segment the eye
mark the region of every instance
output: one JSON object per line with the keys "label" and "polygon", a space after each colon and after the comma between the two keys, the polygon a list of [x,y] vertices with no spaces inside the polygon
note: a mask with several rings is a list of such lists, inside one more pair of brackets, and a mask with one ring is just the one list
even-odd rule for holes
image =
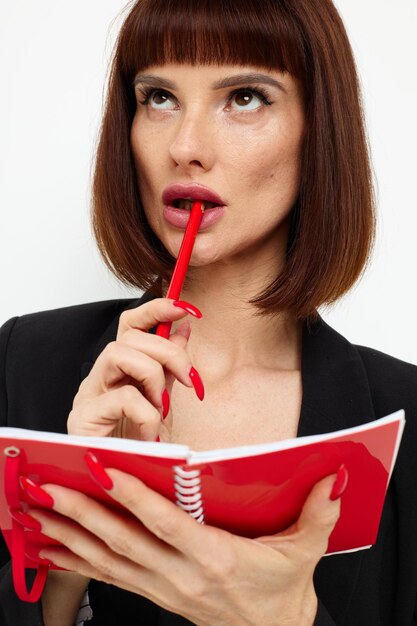
{"label": "eye", "polygon": [[145,98],[139,103],[145,106],[150,105],[152,109],[159,110],[174,110],[175,106],[172,106],[172,98],[175,98],[169,92],[162,90],[155,90],[155,89],[146,91],[141,89],[140,91]]}
{"label": "eye", "polygon": [[239,110],[252,111],[257,109],[264,105],[268,105],[272,104],[265,92],[261,89],[244,88],[236,90],[229,95],[229,102],[235,104],[234,110]]}

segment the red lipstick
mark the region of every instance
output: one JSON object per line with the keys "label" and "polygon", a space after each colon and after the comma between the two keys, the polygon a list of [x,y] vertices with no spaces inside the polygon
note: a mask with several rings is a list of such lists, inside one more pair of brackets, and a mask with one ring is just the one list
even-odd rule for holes
{"label": "red lipstick", "polygon": [[[168,186],[164,191],[162,195],[162,199],[164,203],[164,217],[168,223],[177,228],[182,229],[186,229],[190,216],[190,206],[193,202],[202,201],[205,207],[203,217],[199,229],[201,231],[208,228],[219,220],[223,215],[226,204],[222,198],[214,191],[206,187],[196,183],[185,184],[179,183],[175,183]],[[184,201],[188,201],[189,208],[184,207]]]}
{"label": "red lipstick", "polygon": [[[226,204],[217,193],[210,189],[202,185],[195,183],[186,184],[178,183],[170,184],[163,192],[162,197],[164,204],[173,206],[173,202],[182,199],[188,199],[194,201],[202,201],[212,203],[216,206],[223,206]],[[204,209],[208,209],[206,205]]]}

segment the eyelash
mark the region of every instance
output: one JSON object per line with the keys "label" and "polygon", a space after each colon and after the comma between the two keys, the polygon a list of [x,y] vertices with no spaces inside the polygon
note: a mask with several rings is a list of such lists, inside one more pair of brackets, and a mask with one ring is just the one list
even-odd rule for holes
{"label": "eyelash", "polygon": [[[269,100],[268,94],[263,88],[259,87],[255,88],[249,86],[242,88],[238,88],[232,91],[228,96],[227,102],[230,103],[233,97],[238,94],[243,93],[250,93],[254,95],[260,99],[263,104],[268,106],[274,103]],[[138,88],[138,90],[142,95],[144,99],[139,101],[139,105],[140,104],[145,106],[149,104],[152,95],[157,92],[172,96],[169,92],[163,89],[145,88]]]}

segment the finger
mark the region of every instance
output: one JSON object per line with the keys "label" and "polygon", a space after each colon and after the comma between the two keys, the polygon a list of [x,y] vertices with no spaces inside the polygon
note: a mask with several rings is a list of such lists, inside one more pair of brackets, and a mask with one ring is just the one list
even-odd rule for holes
{"label": "finger", "polygon": [[138,329],[146,331],[151,329],[161,322],[176,321],[186,316],[188,312],[182,308],[173,305],[174,300],[163,298],[157,298],[134,309],[129,310],[122,313],[119,319],[119,323],[117,339],[127,331],[131,329]]}
{"label": "finger", "polygon": [[126,385],[75,405],[68,417],[68,431],[73,434],[85,436],[108,436],[123,419],[128,420],[128,432],[124,434],[130,438],[151,441],[155,441],[159,431],[161,414],[159,410],[148,401],[137,388],[131,385]]}
{"label": "finger", "polygon": [[[54,547],[41,549],[41,557],[50,558],[52,562],[69,570],[76,571],[85,576],[103,581],[112,584],[122,579],[131,579],[139,584],[140,576],[144,577],[146,569],[137,563],[133,564],[127,559],[116,553],[112,552],[110,547],[97,536],[69,518],[43,510],[30,509],[30,515],[41,524],[43,534],[61,544],[65,548]],[[81,564],[84,562],[88,563],[89,567]],[[88,506],[85,501],[83,506]]]}
{"label": "finger", "polygon": [[302,511],[297,523],[297,531],[296,544],[298,549],[302,554],[305,560],[315,563],[323,556],[327,550],[329,537],[335,526],[340,516],[340,499],[332,500],[331,497],[338,475],[331,475],[322,480],[315,485],[304,504]]}
{"label": "finger", "polygon": [[77,491],[53,484],[43,484],[42,488],[54,499],[54,512],[30,508],[30,515],[42,524],[42,533],[63,545],[42,548],[41,556],[66,569],[78,572],[87,577],[106,582],[147,597],[161,606],[174,611],[178,604],[178,577],[185,581],[190,574],[182,555],[151,533],[139,522],[113,510]]}
{"label": "finger", "polygon": [[[340,496],[343,492],[347,484],[347,471],[342,465],[337,475],[331,475],[320,481],[314,486],[305,502],[301,513],[297,521],[284,531],[273,535],[259,537],[255,540],[274,549],[303,563],[315,566],[319,560],[327,550],[329,537],[337,522],[340,515]],[[337,499],[331,499],[337,494]]]}
{"label": "finger", "polygon": [[188,343],[189,338],[191,333],[191,325],[189,320],[185,320],[185,321],[181,323],[171,335],[169,339],[173,342],[178,346],[185,349]]}
{"label": "finger", "polygon": [[173,373],[175,377],[185,384],[189,381],[189,371],[192,366],[191,358],[185,349],[188,340],[181,334],[185,332],[186,326],[180,332],[176,331],[168,339],[151,334],[131,329],[122,335],[117,343],[121,345],[126,345],[143,354],[145,354],[158,362]]}
{"label": "finger", "polygon": [[[47,484],[41,486],[54,500],[54,512],[31,510],[30,515],[42,523],[42,533],[57,540],[68,548],[84,558],[89,556],[86,550],[99,551],[100,557],[104,554],[102,549],[103,545],[113,552],[143,567],[165,573],[169,568],[170,563],[178,553],[173,548],[157,538],[144,527],[141,522],[125,514],[113,510],[80,492],[54,484]],[[78,548],[76,543],[78,539],[84,547]]]}
{"label": "finger", "polygon": [[[125,344],[133,348],[142,354],[145,354],[162,365],[165,373],[165,385],[166,393],[170,396],[173,383],[175,379],[188,387],[194,384],[190,376],[193,367],[190,356],[185,349],[191,330],[189,321],[186,321],[173,333],[169,339],[130,329],[120,337],[120,343]],[[144,394],[147,395],[145,386]],[[165,410],[164,414],[166,418]]]}
{"label": "finger", "polygon": [[110,559],[106,556],[99,568],[93,566],[91,562],[77,555],[67,548],[61,545],[56,545],[43,548],[40,553],[41,557],[51,561],[54,565],[71,572],[76,572],[90,579],[101,581],[124,589],[133,593],[143,595],[153,602],[169,610],[171,607],[163,602],[160,597],[156,596],[154,592],[161,589],[161,581],[153,572],[149,571],[144,572],[142,576],[138,569],[139,565],[125,562],[123,568],[123,580],[119,577],[111,559],[113,555],[110,556]]}
{"label": "finger", "polygon": [[162,406],[162,394],[166,384],[165,379],[164,366],[182,383],[188,387],[192,386],[189,374],[192,364],[190,358],[185,351],[165,339],[142,333],[134,333],[134,336],[130,336],[130,345],[117,342],[110,342],[99,356],[89,375],[80,386],[79,397],[77,401],[91,395],[97,395],[108,391],[128,377],[141,388],[144,394],[154,406],[158,407]]}
{"label": "finger", "polygon": [[168,370],[183,384],[189,387],[192,385],[189,375],[189,372],[193,365],[189,355],[184,349],[178,345],[179,338],[174,338],[174,341],[146,333],[130,330],[125,333],[120,341],[109,344],[109,347],[104,350],[97,361],[103,368],[103,373],[107,378],[109,384],[113,384],[111,373],[108,369],[114,360],[118,358],[117,346],[125,346],[133,350],[137,355],[149,357],[152,360]]}
{"label": "finger", "polygon": [[[176,329],[170,336],[169,340],[179,347],[185,349],[186,349],[191,332],[191,325],[189,320],[185,320],[182,324],[179,325]],[[168,370],[165,372],[166,376],[166,387],[168,398],[170,398],[172,391],[173,384],[175,380],[175,376]],[[164,417],[165,420],[168,416],[168,422],[172,410],[168,410]]]}
{"label": "finger", "polygon": [[148,487],[141,481],[135,477],[115,469],[106,469],[106,473],[110,476],[113,483],[112,489],[108,491],[109,495],[127,509],[155,536],[184,554],[194,558],[203,550],[207,550],[207,533],[208,527],[203,527],[206,532],[204,540],[202,534],[203,528],[194,518],[163,496]]}

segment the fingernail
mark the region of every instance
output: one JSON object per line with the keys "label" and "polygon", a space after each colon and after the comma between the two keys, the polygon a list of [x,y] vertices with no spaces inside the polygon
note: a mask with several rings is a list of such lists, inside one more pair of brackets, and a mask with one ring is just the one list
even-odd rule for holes
{"label": "fingernail", "polygon": [[24,476],[20,476],[19,480],[20,486],[25,493],[35,502],[40,505],[46,508],[53,508],[54,504],[53,498],[44,490],[32,480]]}
{"label": "fingernail", "polygon": [[49,559],[42,556],[42,552],[40,552],[35,558],[34,560],[37,560],[37,562],[43,565],[51,567],[54,566],[54,563]]}
{"label": "fingernail", "polygon": [[33,547],[29,546],[25,546],[25,556],[32,561],[33,561],[38,564],[48,566],[50,567],[54,565],[50,560],[41,556],[41,553],[37,553],[35,549]]}
{"label": "fingernail", "polygon": [[155,441],[156,442],[160,442],[160,438],[159,435],[158,435]]}
{"label": "fingernail", "polygon": [[163,418],[164,420],[167,416],[169,411],[170,405],[170,399],[169,394],[166,388],[165,388],[162,395]]}
{"label": "fingernail", "polygon": [[176,301],[172,303],[174,304],[173,305],[179,308],[181,308],[190,314],[199,319],[202,318],[202,314],[200,310],[196,307],[190,303],[185,301]]}
{"label": "fingernail", "polygon": [[107,473],[104,467],[100,462],[96,456],[91,452],[87,452],[84,458],[88,469],[91,476],[99,486],[106,490],[110,490],[113,486],[113,482]]}
{"label": "fingernail", "polygon": [[10,508],[9,513],[12,518],[24,527],[30,530],[40,531],[42,527],[40,522],[34,518],[30,515],[20,510],[16,509]]}
{"label": "fingernail", "polygon": [[193,367],[192,367],[189,372],[189,376],[193,386],[196,392],[197,397],[202,401],[204,397],[204,386],[201,378],[197,370]]}
{"label": "fingernail", "polygon": [[330,495],[330,500],[334,501],[341,497],[347,486],[349,477],[348,472],[344,464],[342,464],[339,469]]}

